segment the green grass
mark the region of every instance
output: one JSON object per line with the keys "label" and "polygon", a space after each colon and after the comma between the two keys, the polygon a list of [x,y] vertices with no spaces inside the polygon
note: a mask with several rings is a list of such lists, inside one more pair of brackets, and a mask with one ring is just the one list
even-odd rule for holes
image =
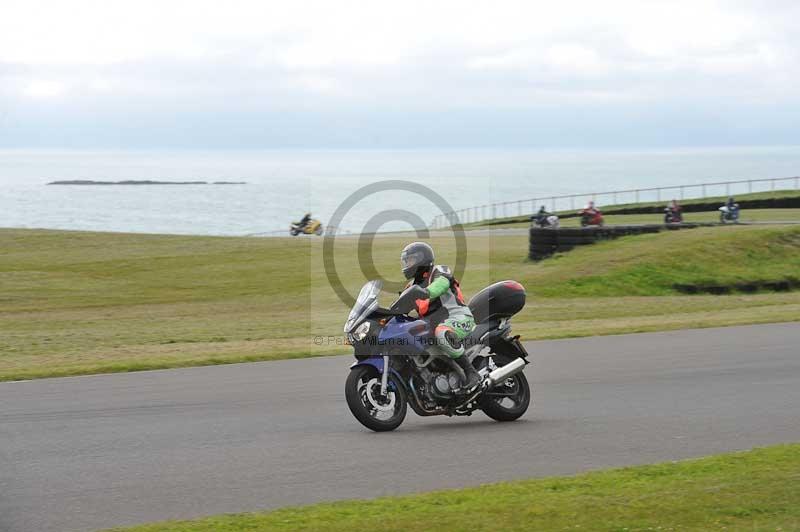
{"label": "green grass", "polygon": [[[347,310],[328,286],[322,267],[320,238],[228,238],[0,229],[0,380],[150,369],[348,353],[348,348],[335,342],[315,345],[315,336],[339,335]],[[468,268],[461,281],[467,296],[493,281],[514,277],[524,283],[529,293],[528,305],[515,319],[515,329],[526,339],[549,338],[800,320],[800,292],[721,296],[684,296],[671,289],[672,283],[696,280],[770,279],[798,274],[798,227],[750,227],[697,229],[627,238],[587,247],[536,264],[526,260],[526,235],[468,235]],[[337,239],[336,262],[347,290],[355,294],[364,280],[356,259],[357,238]],[[389,278],[398,279],[398,253],[409,237],[391,236],[376,239],[372,252],[377,270]],[[451,238],[437,235],[431,240],[443,264],[454,264],[454,246]]]}
{"label": "green grass", "polygon": [[710,227],[632,236],[610,241],[603,241],[576,251],[556,255],[535,268],[529,268],[518,277],[538,295],[552,297],[579,296],[653,296],[675,294],[674,284],[730,284],[757,281],[769,281],[800,277],[800,227],[752,227]]}
{"label": "green grass", "polygon": [[692,460],[595,472],[564,478],[551,478],[485,485],[480,487],[361,501],[349,501],[283,509],[272,512],[217,516],[193,521],[167,522],[124,529],[130,532],[226,532],[282,530],[379,530],[416,531],[436,529],[451,530],[593,530],[603,531],[668,530],[800,530],[800,444],[776,446]]}

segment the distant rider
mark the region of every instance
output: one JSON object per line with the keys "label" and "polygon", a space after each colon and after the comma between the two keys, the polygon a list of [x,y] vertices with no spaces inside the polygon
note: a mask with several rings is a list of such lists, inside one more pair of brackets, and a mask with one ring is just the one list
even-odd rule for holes
{"label": "distant rider", "polygon": [[549,214],[546,210],[546,208],[543,204],[540,209],[536,215],[535,216],[535,220],[538,225],[542,226],[544,225]]}
{"label": "distant rider", "polygon": [[726,206],[728,210],[727,217],[731,220],[738,221],[739,213],[739,205],[735,201],[734,197],[732,196],[727,199]]}
{"label": "distant rider", "polygon": [[299,229],[300,228],[304,228],[308,224],[311,219],[311,214],[312,213],[308,212],[302,218],[298,224]]}
{"label": "distant rider", "polygon": [[583,213],[593,216],[597,214],[600,211],[596,208],[594,200],[590,200],[586,205],[583,210]]}
{"label": "distant rider", "polygon": [[422,242],[412,242],[401,251],[401,266],[405,278],[412,281],[408,285],[415,284],[427,290],[428,298],[416,300],[417,313],[435,326],[436,347],[455,361],[464,372],[467,378],[463,391],[467,393],[476,387],[481,381],[481,377],[464,354],[463,340],[470,334],[475,327],[474,318],[465,301],[458,282],[447,266],[434,265],[434,252],[429,244]]}

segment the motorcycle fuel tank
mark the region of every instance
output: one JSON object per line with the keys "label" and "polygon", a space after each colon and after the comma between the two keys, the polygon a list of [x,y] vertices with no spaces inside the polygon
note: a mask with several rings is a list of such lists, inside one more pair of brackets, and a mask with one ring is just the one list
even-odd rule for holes
{"label": "motorcycle fuel tank", "polygon": [[424,351],[428,346],[426,342],[430,333],[430,326],[425,320],[421,320],[400,316],[396,316],[390,320],[386,326],[379,332],[379,342],[390,347],[402,347],[410,348],[416,351]]}

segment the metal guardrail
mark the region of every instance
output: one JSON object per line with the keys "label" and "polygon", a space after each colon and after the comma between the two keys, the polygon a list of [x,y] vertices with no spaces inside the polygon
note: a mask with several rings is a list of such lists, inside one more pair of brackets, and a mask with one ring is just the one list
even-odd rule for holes
{"label": "metal guardrail", "polygon": [[430,225],[430,229],[441,229],[455,225],[515,216],[532,215],[543,205],[551,212],[568,211],[576,211],[590,200],[595,201],[598,206],[609,206],[645,202],[659,202],[674,199],[682,200],[718,196],[728,196],[747,193],[773,191],[779,189],[800,189],[800,176],[791,177],[712,182],[707,183],[621,190],[583,194],[557,195],[481,205],[458,210],[435,216]]}

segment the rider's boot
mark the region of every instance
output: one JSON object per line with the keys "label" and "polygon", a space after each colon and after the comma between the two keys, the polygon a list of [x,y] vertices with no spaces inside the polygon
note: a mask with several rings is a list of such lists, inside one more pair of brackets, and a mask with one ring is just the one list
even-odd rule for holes
{"label": "rider's boot", "polygon": [[461,391],[464,393],[468,393],[472,391],[481,383],[482,379],[481,375],[477,372],[465,354],[464,354],[459,357],[454,359],[454,360],[465,373],[467,380]]}

